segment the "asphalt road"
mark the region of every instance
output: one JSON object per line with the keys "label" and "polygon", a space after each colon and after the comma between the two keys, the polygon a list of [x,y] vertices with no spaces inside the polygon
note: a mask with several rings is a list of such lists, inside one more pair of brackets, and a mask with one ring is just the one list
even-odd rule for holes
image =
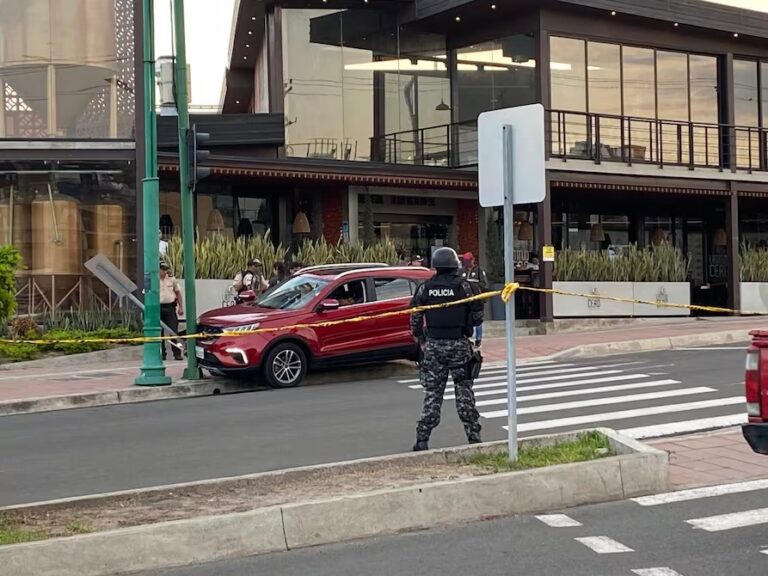
{"label": "asphalt road", "polygon": [[[85,409],[0,418],[0,506],[241,474],[401,452],[411,449],[422,397],[420,389],[412,383],[394,380],[379,380],[233,395]],[[559,363],[523,369],[520,373],[520,407],[528,410],[519,417],[523,436],[603,424],[621,430],[648,427],[664,431],[671,423],[738,416],[743,412],[743,348],[667,352]],[[485,440],[504,439],[506,418],[497,413],[504,408],[504,373],[489,371],[475,384],[479,402],[494,401],[502,403],[482,407]],[[442,425],[434,432],[431,447],[463,444],[464,436],[448,392]]]}
{"label": "asphalt road", "polygon": [[768,572],[768,540],[765,535],[768,512],[764,508],[768,489],[761,490],[648,506],[632,501],[586,506],[560,512],[579,525],[568,527],[551,527],[535,516],[529,515],[450,528],[380,538],[163,571],[143,573],[137,576],[244,576],[275,574],[283,576],[358,576],[418,575],[423,576],[465,576],[470,573],[488,576],[526,575],[531,576],[754,576]]}

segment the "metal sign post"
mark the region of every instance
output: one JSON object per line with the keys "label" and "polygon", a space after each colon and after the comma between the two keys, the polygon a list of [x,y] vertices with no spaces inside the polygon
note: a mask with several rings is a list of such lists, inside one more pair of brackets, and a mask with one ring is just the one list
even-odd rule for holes
{"label": "metal sign post", "polygon": [[[514,245],[514,204],[512,179],[513,175],[513,126],[505,125],[502,130],[503,138],[503,147],[504,203],[503,208],[504,230],[505,280],[508,283],[514,282],[514,255],[512,249]],[[507,379],[507,403],[508,453],[510,461],[516,461],[518,454],[516,380],[515,313],[515,299],[513,295],[506,304]]]}
{"label": "metal sign post", "polygon": [[[543,202],[546,192],[544,125],[544,107],[540,104],[519,107],[497,110],[481,114],[478,119],[478,163],[480,204],[485,207],[503,206],[505,270],[506,283],[514,282],[514,205]],[[515,300],[513,296],[506,305],[507,372],[508,452],[510,461],[516,461],[518,455],[515,350]]]}

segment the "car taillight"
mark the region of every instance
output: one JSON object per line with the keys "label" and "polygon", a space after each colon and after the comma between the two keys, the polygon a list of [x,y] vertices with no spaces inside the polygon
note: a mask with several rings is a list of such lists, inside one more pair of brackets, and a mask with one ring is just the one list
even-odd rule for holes
{"label": "car taillight", "polygon": [[752,348],[747,351],[745,370],[745,380],[747,408],[748,415],[753,416],[761,416],[760,397],[760,349],[756,348]]}

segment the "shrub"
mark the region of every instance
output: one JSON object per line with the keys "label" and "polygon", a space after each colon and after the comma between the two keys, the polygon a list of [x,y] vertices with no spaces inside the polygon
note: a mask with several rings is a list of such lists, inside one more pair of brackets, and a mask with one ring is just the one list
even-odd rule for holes
{"label": "shrub", "polygon": [[12,245],[0,246],[0,321],[4,325],[6,320],[13,315],[16,309],[16,302],[15,298],[16,290],[16,283],[15,274],[19,269],[21,265],[21,256],[18,250]]}
{"label": "shrub", "polygon": [[554,280],[559,281],[611,282],[688,282],[689,263],[680,250],[666,243],[650,248],[640,249],[632,245],[625,254],[611,258],[605,251],[577,251],[568,249],[560,251],[555,261]]}
{"label": "shrub", "polygon": [[103,307],[79,312],[74,310],[50,312],[45,315],[42,320],[44,331],[58,330],[88,332],[110,329],[123,329],[136,333],[141,332],[143,324],[141,312],[136,308],[131,306],[112,311]]}
{"label": "shrub", "polygon": [[11,320],[9,330],[11,338],[16,339],[36,339],[40,337],[42,333],[36,321],[27,315],[22,317],[16,317]]}
{"label": "shrub", "polygon": [[756,247],[745,243],[740,246],[740,277],[742,282],[768,282],[768,249]]}
{"label": "shrub", "polygon": [[20,342],[5,342],[0,344],[0,358],[8,362],[16,362],[32,360],[39,358],[41,355],[41,350],[37,345]]}
{"label": "shrub", "polygon": [[[131,338],[141,335],[136,332],[126,328],[108,328],[92,331],[68,330],[51,330],[43,335],[43,340],[79,340],[102,339],[116,339]],[[53,342],[41,346],[42,350],[49,351],[60,352],[67,355],[83,353],[107,349],[113,346],[114,344],[100,342],[90,342],[80,341],[78,342]]]}

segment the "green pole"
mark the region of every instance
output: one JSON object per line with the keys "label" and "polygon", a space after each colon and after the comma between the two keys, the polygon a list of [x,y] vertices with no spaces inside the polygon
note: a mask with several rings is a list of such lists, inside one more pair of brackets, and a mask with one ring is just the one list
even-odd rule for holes
{"label": "green pole", "polygon": [[[145,129],[145,176],[142,181],[143,217],[144,307],[144,337],[155,338],[161,335],[159,285],[159,180],[157,176],[157,134],[155,108],[155,76],[153,0],[143,0],[144,119]],[[165,373],[165,369],[161,356],[161,345],[158,341],[143,344],[143,358],[140,374],[135,381],[136,386],[157,386],[171,384],[171,380]]]}
{"label": "green pole", "polygon": [[[179,137],[179,164],[183,234],[183,241],[186,329],[188,334],[196,334],[196,300],[195,283],[196,271],[194,249],[195,244],[194,199],[189,184],[188,134],[190,125],[189,121],[187,83],[187,67],[185,33],[184,0],[174,0],[174,24],[176,57],[175,68],[175,82]],[[195,352],[195,339],[187,339],[187,366],[184,373],[184,379],[195,380],[202,378]]]}

